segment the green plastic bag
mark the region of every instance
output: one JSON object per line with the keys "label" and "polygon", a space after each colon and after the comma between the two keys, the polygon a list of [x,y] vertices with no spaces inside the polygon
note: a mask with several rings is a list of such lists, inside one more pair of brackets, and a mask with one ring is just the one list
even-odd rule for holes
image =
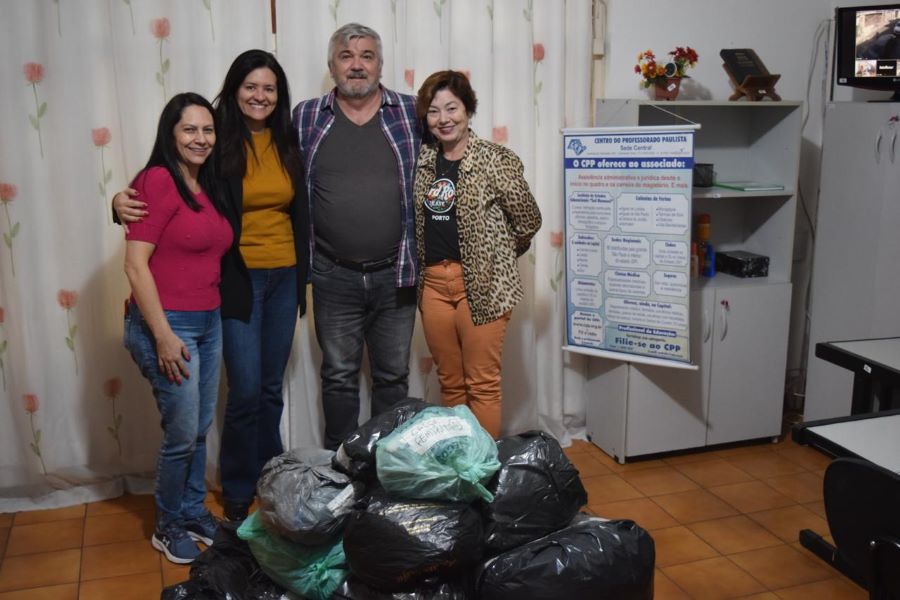
{"label": "green plastic bag", "polygon": [[481,426],[468,408],[462,405],[449,408],[428,407],[378,442],[376,449],[376,468],[379,481],[388,492],[407,499],[435,499],[460,502],[470,502],[478,498],[491,502],[494,496],[484,487],[500,467],[495,441]]}
{"label": "green plastic bag", "polygon": [[265,528],[258,511],[251,514],[237,530],[238,536],[247,542],[253,555],[263,571],[274,581],[289,590],[303,597],[315,600],[328,600],[349,574],[341,539],[335,543],[316,547],[305,546],[269,533]]}

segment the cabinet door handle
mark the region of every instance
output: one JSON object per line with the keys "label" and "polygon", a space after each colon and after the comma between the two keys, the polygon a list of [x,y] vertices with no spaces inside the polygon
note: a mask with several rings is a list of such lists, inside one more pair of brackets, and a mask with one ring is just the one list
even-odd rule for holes
{"label": "cabinet door handle", "polygon": [[709,342],[711,335],[711,323],[709,317],[709,311],[706,309],[704,309],[703,314],[703,321],[702,319],[703,326],[703,343]]}
{"label": "cabinet door handle", "polygon": [[724,341],[727,335],[728,331],[728,323],[727,314],[730,308],[728,300],[722,300],[720,303],[720,318],[721,328],[720,341]]}
{"label": "cabinet door handle", "polygon": [[874,151],[875,159],[876,163],[880,163],[880,146],[883,136],[883,132],[879,131],[875,139]]}
{"label": "cabinet door handle", "polygon": [[896,130],[892,130],[890,145],[890,160],[892,164],[895,162],[895,144],[897,135]]}

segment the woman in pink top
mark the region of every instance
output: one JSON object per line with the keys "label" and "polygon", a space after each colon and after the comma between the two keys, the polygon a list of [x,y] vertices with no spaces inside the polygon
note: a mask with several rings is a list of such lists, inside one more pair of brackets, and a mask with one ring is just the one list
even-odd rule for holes
{"label": "woman in pink top", "polygon": [[206,433],[212,422],[217,395],[222,344],[219,287],[221,258],[231,245],[233,233],[215,183],[212,155],[216,134],[212,105],[198,94],[178,94],[166,105],[160,117],[155,145],[144,170],[137,175],[132,185],[153,209],[142,222],[132,224],[126,236],[125,270],[133,292],[125,318],[124,344],[150,383],[161,415],[163,435],[158,461],[155,497],[157,522],[151,544],[174,563],[190,563],[200,552],[195,539],[210,545],[218,524],[205,507]]}

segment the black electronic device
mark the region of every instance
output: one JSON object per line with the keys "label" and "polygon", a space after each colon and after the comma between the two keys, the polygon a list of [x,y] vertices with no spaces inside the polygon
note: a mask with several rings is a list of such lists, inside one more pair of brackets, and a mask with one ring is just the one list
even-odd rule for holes
{"label": "black electronic device", "polygon": [[736,250],[737,251],[716,252],[716,267],[717,271],[743,278],[758,277],[768,277],[769,257],[749,252]]}
{"label": "black electronic device", "polygon": [[900,101],[900,2],[879,5],[840,7],[835,11],[836,82],[840,85],[867,89],[893,91],[892,101]]}

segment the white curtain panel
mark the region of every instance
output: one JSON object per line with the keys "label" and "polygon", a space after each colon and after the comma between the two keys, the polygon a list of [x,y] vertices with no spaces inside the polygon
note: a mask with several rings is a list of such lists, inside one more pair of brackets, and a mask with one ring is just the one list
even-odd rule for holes
{"label": "white curtain panel", "polygon": [[[273,35],[270,0],[0,0],[0,293],[0,512],[56,507],[151,489],[160,435],[159,417],[149,386],[121,345],[123,302],[130,292],[123,271],[123,231],[110,220],[109,199],[139,171],[150,152],[161,107],[175,93],[194,90],[212,100],[234,56],[250,47],[275,51],[287,73],[294,102],[326,92],[332,85],[326,66],[328,39],[336,27],[353,20],[371,26],[382,35],[385,57],[383,84],[411,95],[431,72],[449,68],[468,72],[480,102],[472,125],[480,136],[505,144],[521,156],[545,223],[519,265],[527,287],[526,299],[514,310],[503,357],[504,430],[507,434],[540,427],[566,442],[583,431],[583,363],[561,353],[565,332],[561,127],[590,124],[591,0],[283,0],[275,3],[277,33]],[[286,376],[284,433],[287,446],[320,445],[322,425],[318,371],[320,359],[310,313],[296,324],[296,340]],[[420,327],[416,327],[409,394],[439,403],[439,384]],[[208,446],[210,485],[215,485],[223,395]],[[368,402],[368,373],[362,375],[363,405]]]}

